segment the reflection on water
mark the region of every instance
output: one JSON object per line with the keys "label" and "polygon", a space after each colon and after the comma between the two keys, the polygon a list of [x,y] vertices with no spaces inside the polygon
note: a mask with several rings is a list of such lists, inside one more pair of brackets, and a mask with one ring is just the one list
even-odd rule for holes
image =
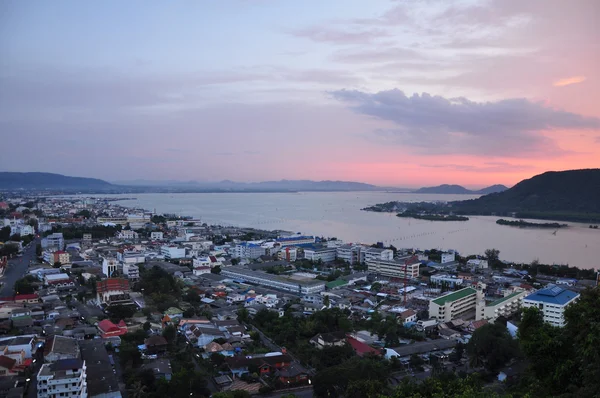
{"label": "reflection on water", "polygon": [[[594,249],[600,248],[600,230],[589,229],[588,225],[569,223],[570,227],[556,231],[545,229],[523,229],[495,224],[498,217],[473,216],[468,222],[436,222],[396,217],[392,214],[366,212],[359,209],[373,204],[391,201],[416,201],[461,200],[478,197],[469,195],[432,195],[374,192],[355,192],[331,193],[304,192],[300,193],[180,194],[138,194],[135,200],[117,202],[125,206],[153,209],[160,213],[172,213],[192,216],[210,224],[216,224],[287,230],[330,237],[334,236],[349,242],[373,243],[379,241],[401,248],[427,248],[455,249],[464,254],[482,254],[487,248],[498,248],[502,260],[530,262],[537,258],[543,263],[567,264],[584,268],[598,268],[600,263]],[[132,195],[107,195],[115,197]]]}

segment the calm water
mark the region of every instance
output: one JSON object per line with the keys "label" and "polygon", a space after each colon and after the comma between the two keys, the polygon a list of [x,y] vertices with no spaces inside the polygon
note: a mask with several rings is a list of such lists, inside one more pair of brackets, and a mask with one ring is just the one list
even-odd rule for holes
{"label": "calm water", "polygon": [[[137,194],[135,200],[117,202],[125,206],[155,209],[159,213],[172,213],[192,216],[210,224],[241,226],[273,230],[280,229],[322,236],[337,237],[347,242],[373,243],[379,241],[401,248],[437,249],[455,249],[464,254],[482,254],[488,248],[499,248],[501,260],[528,262],[538,259],[543,263],[567,264],[584,268],[600,268],[597,250],[600,246],[600,230],[591,230],[585,224],[569,223],[570,228],[558,230],[554,236],[554,230],[536,229],[522,229],[494,224],[498,217],[472,216],[468,222],[436,222],[394,217],[394,214],[366,212],[359,209],[373,204],[391,201],[445,201],[475,198],[469,195],[428,195],[378,192],[355,192],[329,193],[304,192],[296,193]],[[113,197],[132,195],[106,195]]]}

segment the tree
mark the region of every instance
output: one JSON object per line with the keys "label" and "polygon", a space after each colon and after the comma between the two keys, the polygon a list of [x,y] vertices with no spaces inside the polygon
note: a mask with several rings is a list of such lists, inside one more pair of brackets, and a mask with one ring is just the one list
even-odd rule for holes
{"label": "tree", "polygon": [[119,345],[119,358],[122,366],[125,368],[137,367],[142,364],[141,354],[136,346],[130,343],[126,342]]}
{"label": "tree", "polygon": [[164,329],[162,334],[169,344],[170,344],[174,343],[177,337],[177,331],[174,325],[167,325]]}
{"label": "tree", "polygon": [[232,265],[236,265],[239,264],[240,260],[237,258],[232,258],[231,261]]}
{"label": "tree", "polygon": [[36,278],[30,275],[27,276],[16,281],[14,287],[14,295],[23,294],[29,294],[34,293],[36,288],[33,284],[36,280]]}
{"label": "tree", "polygon": [[217,265],[217,266],[211,268],[211,273],[216,274],[220,274],[221,272],[221,267]]}
{"label": "tree", "polygon": [[505,325],[496,323],[485,325],[475,331],[467,346],[467,351],[473,363],[481,362],[486,369],[490,371],[495,372],[503,366],[511,359],[519,354],[518,345],[517,341],[512,338]]}
{"label": "tree", "polygon": [[324,296],[323,305],[327,308],[329,308],[330,304],[330,299],[329,295]]}
{"label": "tree", "polygon": [[36,255],[37,257],[41,257],[42,255],[42,247],[40,243],[36,244]]}
{"label": "tree", "polygon": [[53,268],[60,268],[62,265],[63,264],[59,261],[55,261],[53,264]]}
{"label": "tree", "polygon": [[374,282],[371,286],[371,291],[378,292],[380,291],[382,287],[381,283],[377,282]]}
{"label": "tree", "polygon": [[500,251],[496,249],[486,249],[485,251],[485,255],[488,260],[494,262],[499,260],[499,257]]}
{"label": "tree", "polygon": [[4,242],[10,239],[11,233],[11,228],[10,226],[6,226],[0,229],[0,241]]}
{"label": "tree", "polygon": [[151,323],[148,321],[146,321],[143,325],[143,329],[146,333],[147,332],[151,329]]}

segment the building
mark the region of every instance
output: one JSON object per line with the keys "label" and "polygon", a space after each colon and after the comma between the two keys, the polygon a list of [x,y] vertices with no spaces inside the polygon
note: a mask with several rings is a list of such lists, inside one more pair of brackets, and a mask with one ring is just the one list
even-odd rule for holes
{"label": "building", "polygon": [[535,307],[539,309],[543,313],[544,321],[559,327],[565,326],[564,311],[568,305],[578,300],[580,294],[554,285],[549,285],[547,287],[527,296],[523,298],[522,304],[524,308]]}
{"label": "building", "polygon": [[101,336],[104,339],[108,339],[112,337],[117,337],[123,335],[127,333],[127,327],[124,321],[122,319],[117,325],[107,319],[103,319],[105,320],[100,321],[97,326]]}
{"label": "building", "polygon": [[318,247],[313,246],[309,247],[304,247],[304,258],[314,262],[319,262],[317,261],[326,262],[333,262],[336,258],[337,251],[335,247]]}
{"label": "building", "polygon": [[52,264],[57,263],[55,262],[60,262],[60,264],[69,264],[70,262],[70,255],[68,252],[62,251],[57,251],[53,253],[53,258],[54,260]]}
{"label": "building", "polygon": [[475,312],[478,295],[483,299],[483,287],[478,287],[479,291],[472,288],[466,288],[453,292],[447,294],[430,301],[429,306],[429,317],[434,318],[441,322],[449,322],[471,311]]}
{"label": "building", "polygon": [[87,381],[89,398],[121,398],[121,395],[116,375],[114,374],[110,359],[104,344],[105,342],[100,339],[80,341],[81,358],[86,361],[87,373],[94,376]]}
{"label": "building", "polygon": [[315,243],[315,236],[292,235],[292,236],[283,237],[276,239],[276,243],[280,244],[280,247],[284,248],[288,246],[293,246],[310,245]]}
{"label": "building", "polygon": [[90,233],[84,233],[82,237],[82,244],[88,246],[90,246],[92,243],[92,234]]}
{"label": "building", "polygon": [[125,263],[124,265],[123,263],[123,275],[128,279],[133,281],[137,281],[139,278],[139,269],[138,265]]}
{"label": "building", "polygon": [[289,262],[293,262],[297,260],[297,255],[298,251],[296,247],[290,246],[288,246],[283,248],[278,252],[278,256],[279,260],[283,260]]}
{"label": "building", "polygon": [[479,269],[487,269],[488,267],[488,262],[487,260],[477,259],[471,259],[467,261],[467,266],[472,268]]}
{"label": "building", "polygon": [[527,291],[523,290],[510,293],[501,298],[489,303],[483,301],[478,301],[476,311],[476,320],[488,320],[493,321],[499,317],[508,317],[517,312],[517,311],[521,306],[522,299],[529,294]]}
{"label": "building", "polygon": [[416,257],[404,260],[400,259],[386,260],[374,260],[368,263],[368,271],[376,273],[379,275],[385,276],[393,278],[410,279],[417,278],[419,275],[419,271],[420,263]]}
{"label": "building", "polygon": [[51,338],[50,342],[47,342],[44,351],[44,358],[46,362],[54,362],[66,359],[80,359],[80,354],[78,342],[75,338],[56,335]]}
{"label": "building", "polygon": [[266,253],[266,249],[259,244],[247,242],[243,242],[238,244],[233,248],[232,257],[238,258],[251,259],[255,259],[260,257]]}
{"label": "building", "polygon": [[239,266],[226,267],[221,271],[221,275],[233,278],[235,280],[258,284],[300,294],[306,294],[317,293],[325,290],[325,282],[323,281],[311,279],[293,279],[271,274],[245,269]]}
{"label": "building", "polygon": [[430,281],[437,286],[441,286],[445,285],[452,288],[456,286],[460,286],[463,284],[464,280],[455,276],[446,274],[435,274],[430,277]]}
{"label": "building", "polygon": [[441,264],[443,264],[450,263],[455,261],[455,252],[451,251],[453,252],[445,252],[441,254]]}
{"label": "building", "polygon": [[195,267],[194,266],[193,273],[195,276],[199,276],[205,274],[210,274],[211,272],[211,267],[209,266],[201,266],[199,267]]}
{"label": "building", "polygon": [[161,253],[165,258],[166,259],[176,259],[185,258],[186,256],[186,249],[182,247],[179,247],[175,245],[162,245],[160,251],[161,249]]}
{"label": "building", "polygon": [[398,319],[403,323],[407,323],[416,322],[417,320],[417,314],[414,310],[410,309],[407,309],[398,315]]}
{"label": "building", "polygon": [[132,304],[130,296],[130,288],[128,279],[122,278],[110,278],[96,282],[97,300],[98,304],[115,305],[125,305]]}
{"label": "building", "polygon": [[380,260],[385,261],[392,261],[394,257],[394,253],[391,249],[387,249],[370,247],[364,250],[364,261],[368,264],[372,262]]}
{"label": "building", "polygon": [[117,252],[117,260],[118,260],[124,264],[133,264],[144,263],[145,261],[145,257],[143,253],[138,251],[132,251],[126,250],[122,252]]}
{"label": "building", "polygon": [[153,241],[162,241],[164,238],[164,233],[159,231],[154,231],[156,232],[151,232],[150,239]]}
{"label": "building", "polygon": [[118,239],[125,240],[137,240],[139,236],[138,233],[132,230],[123,230],[118,232],[116,236]]}
{"label": "building", "polygon": [[66,273],[60,273],[56,274],[46,274],[44,277],[44,285],[59,288],[67,288],[75,287],[75,283],[71,279]]}
{"label": "building", "polygon": [[29,235],[33,235],[35,234],[35,230],[33,226],[25,224],[20,226],[18,232],[21,236]]}
{"label": "building", "polygon": [[148,214],[128,214],[127,217],[127,222],[130,226],[133,229],[137,229],[144,228],[147,224],[151,222],[151,216]]}
{"label": "building", "polygon": [[348,244],[337,246],[336,251],[337,258],[345,261],[350,264],[364,263],[364,253],[362,245]]}
{"label": "building", "polygon": [[102,270],[103,274],[110,278],[111,276],[116,275],[116,270],[117,272],[119,264],[118,261],[114,258],[103,258],[102,265]]}
{"label": "building", "polygon": [[47,250],[64,250],[64,238],[62,233],[53,233],[42,239],[41,243],[42,249]]}
{"label": "building", "polygon": [[319,334],[311,338],[309,342],[317,348],[322,349],[326,347],[343,346],[346,344],[346,336],[345,332],[337,331],[339,332],[323,333]]}
{"label": "building", "polygon": [[53,363],[47,364],[43,364],[37,375],[37,398],[69,397],[88,398],[87,385],[87,378],[85,361],[78,359],[64,359]]}

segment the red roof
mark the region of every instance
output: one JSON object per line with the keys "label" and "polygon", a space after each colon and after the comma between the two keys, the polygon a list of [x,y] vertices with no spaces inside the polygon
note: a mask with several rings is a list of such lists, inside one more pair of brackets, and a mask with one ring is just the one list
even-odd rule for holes
{"label": "red roof", "polygon": [[16,360],[12,358],[2,355],[0,355],[0,367],[10,370],[12,370],[16,363]]}
{"label": "red roof", "polygon": [[28,300],[39,299],[39,297],[37,293],[34,293],[30,294],[24,294],[16,295],[14,298],[15,302],[17,300]]}
{"label": "red roof", "polygon": [[354,338],[347,336],[346,340],[351,346],[354,350],[359,356],[363,356],[367,354],[373,354],[378,356],[382,354],[381,353],[380,351],[376,349],[371,347],[365,343],[361,342],[358,340]]}
{"label": "red roof", "polygon": [[218,262],[217,258],[214,256],[209,256],[209,258],[211,261],[212,262]]}
{"label": "red roof", "polygon": [[109,279],[102,280],[97,282],[97,292],[100,293],[117,290],[122,291],[129,291],[129,281],[124,278],[107,278]]}

